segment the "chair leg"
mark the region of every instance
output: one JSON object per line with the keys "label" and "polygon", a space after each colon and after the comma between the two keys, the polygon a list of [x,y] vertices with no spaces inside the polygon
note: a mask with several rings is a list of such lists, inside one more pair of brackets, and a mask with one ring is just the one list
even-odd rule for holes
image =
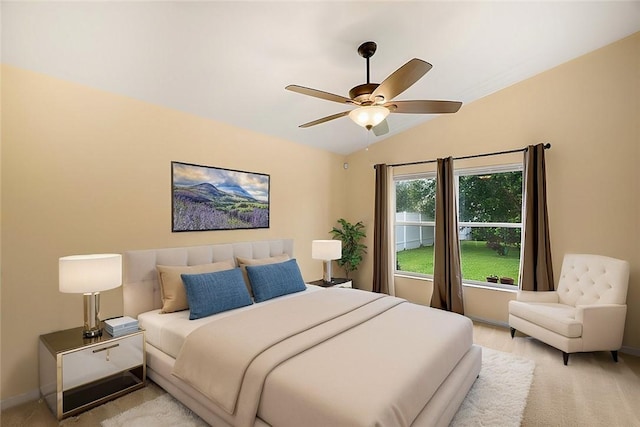
{"label": "chair leg", "polygon": [[569,357],[569,354],[563,351],[562,354],[563,352],[563,361],[565,366],[567,365]]}
{"label": "chair leg", "polygon": [[517,329],[510,327],[510,332],[512,340],[513,339],[515,335],[516,330]]}
{"label": "chair leg", "polygon": [[617,364],[618,360],[618,351],[611,351],[612,356],[615,363],[616,362]]}

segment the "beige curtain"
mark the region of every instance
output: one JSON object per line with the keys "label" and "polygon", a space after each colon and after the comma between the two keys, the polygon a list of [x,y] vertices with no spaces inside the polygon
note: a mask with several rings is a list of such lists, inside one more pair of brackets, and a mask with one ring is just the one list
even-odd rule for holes
{"label": "beige curtain", "polygon": [[553,273],[546,198],[545,157],[544,143],[533,146],[528,146],[524,154],[524,183],[523,206],[523,230],[522,257],[520,277],[520,289],[528,291],[554,291],[554,282]]}
{"label": "beige curtain", "polygon": [[394,196],[392,168],[384,164],[379,164],[374,166],[376,171],[375,188],[374,227],[374,243],[373,292],[383,293],[394,295],[393,274],[395,253],[393,246],[395,241],[394,236],[393,216]]}
{"label": "beige curtain", "polygon": [[453,157],[437,160],[436,209],[435,216],[434,275],[433,291],[431,306],[460,314],[464,314],[462,287],[462,277],[460,265],[460,252],[459,245],[455,183],[453,172]]}

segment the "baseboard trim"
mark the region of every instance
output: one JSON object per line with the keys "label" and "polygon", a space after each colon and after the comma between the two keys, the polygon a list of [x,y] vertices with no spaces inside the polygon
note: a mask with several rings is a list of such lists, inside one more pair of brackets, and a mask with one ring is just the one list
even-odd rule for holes
{"label": "baseboard trim", "polygon": [[508,323],[504,322],[500,322],[495,320],[489,319],[484,318],[480,317],[465,315],[467,317],[474,321],[491,325],[505,328],[509,328],[509,327]]}
{"label": "baseboard trim", "polygon": [[620,350],[621,353],[629,354],[630,355],[640,357],[640,348],[638,348],[627,346],[623,346]]}
{"label": "baseboard trim", "polygon": [[34,401],[40,398],[39,389],[35,389],[20,395],[14,396],[1,400],[0,401],[0,410],[4,411],[6,409],[20,405],[27,402]]}
{"label": "baseboard trim", "polygon": [[[498,327],[509,328],[509,324],[507,323],[479,317],[466,315],[469,318],[474,321],[487,324]],[[633,356],[640,357],[640,348],[633,347],[629,346],[622,346],[618,352],[628,354]]]}

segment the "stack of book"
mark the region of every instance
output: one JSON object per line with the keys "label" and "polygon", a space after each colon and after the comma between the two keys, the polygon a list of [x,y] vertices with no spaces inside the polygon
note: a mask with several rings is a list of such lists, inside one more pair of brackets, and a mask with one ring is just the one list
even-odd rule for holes
{"label": "stack of book", "polygon": [[132,318],[128,316],[113,318],[104,321],[104,326],[106,331],[113,337],[117,337],[138,331],[138,320]]}

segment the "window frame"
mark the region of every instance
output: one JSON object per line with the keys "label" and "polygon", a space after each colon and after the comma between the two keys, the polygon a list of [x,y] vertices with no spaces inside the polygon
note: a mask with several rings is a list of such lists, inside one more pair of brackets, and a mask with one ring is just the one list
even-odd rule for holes
{"label": "window frame", "polygon": [[[431,226],[435,227],[435,221],[396,221],[396,201],[395,184],[399,181],[405,181],[419,179],[436,179],[436,171],[429,172],[424,172],[396,175],[394,175],[394,197],[392,198],[394,217],[394,237],[393,241],[394,247],[394,257],[393,262],[394,276],[408,277],[422,279],[428,279],[433,280],[433,274],[419,273],[396,269],[397,263],[397,259],[395,247],[397,247],[396,234],[395,230],[399,226]],[[475,167],[459,169],[454,171],[457,215],[460,219],[460,206],[459,177],[497,173],[516,172],[523,172],[524,168],[522,163],[512,163],[510,164]],[[521,230],[521,247],[523,238],[523,224],[522,217],[520,223],[486,222],[458,222],[458,227],[517,228]],[[515,285],[509,285],[498,283],[494,283],[462,278],[463,284],[473,286],[504,290],[513,290],[517,289],[517,283]],[[520,255],[520,268],[522,260]],[[522,191],[524,198],[524,187]]]}

